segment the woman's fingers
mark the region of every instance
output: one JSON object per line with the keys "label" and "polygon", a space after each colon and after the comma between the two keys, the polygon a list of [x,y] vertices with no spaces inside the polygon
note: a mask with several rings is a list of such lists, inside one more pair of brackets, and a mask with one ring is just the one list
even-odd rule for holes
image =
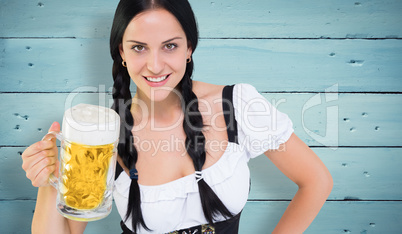
{"label": "woman's fingers", "polygon": [[[48,150],[50,150],[55,153],[55,149],[58,150],[54,141],[40,141],[35,143],[30,146],[23,152],[22,157],[23,162],[22,167],[25,171],[26,171],[36,163],[38,159],[36,159],[39,154],[40,157],[40,152]],[[53,155],[49,155],[49,156],[53,156],[54,154]],[[57,155],[57,150],[56,153]]]}
{"label": "woman's fingers", "polygon": [[53,149],[41,151],[25,160],[25,164],[29,166],[25,169],[27,178],[31,180],[32,184],[37,187],[47,185],[47,180],[50,173],[54,172],[56,164],[58,163],[56,155]]}
{"label": "woman's fingers", "polygon": [[36,176],[35,179],[31,180],[32,181],[32,185],[36,187],[40,187],[49,185],[49,180],[50,174],[54,172],[56,168],[56,164],[52,164],[54,165],[49,165],[43,168],[42,169]]}
{"label": "woman's fingers", "polygon": [[60,130],[60,124],[57,122],[53,122],[48,131],[49,132],[59,132]]}
{"label": "woman's fingers", "polygon": [[29,157],[36,154],[37,153],[43,150],[49,149],[55,146],[53,142],[48,140],[43,140],[45,141],[40,141],[35,143],[31,145],[23,152],[22,157],[25,158]]}
{"label": "woman's fingers", "polygon": [[[54,134],[46,134],[42,140],[31,145],[23,152],[22,157],[23,162],[22,167],[26,174],[27,178],[31,180],[33,186],[38,187],[44,186],[48,185],[48,180],[51,173],[55,173],[57,177],[58,159],[57,160],[58,150],[56,144],[56,138]],[[55,122],[50,126],[49,132],[60,132],[60,127],[59,123]]]}
{"label": "woman's fingers", "polygon": [[[23,160],[35,155],[41,151],[46,150],[52,149],[53,148],[57,149],[56,146],[56,139],[55,135],[51,134],[48,133],[48,134],[44,136],[42,140],[35,143],[31,145],[23,152],[22,157]],[[51,126],[49,130],[50,131],[59,131],[60,127],[58,123],[54,122]]]}
{"label": "woman's fingers", "polygon": [[[56,138],[54,134],[48,134],[40,141],[35,143],[30,146],[23,152],[22,157],[22,167],[26,174],[27,178],[31,180],[32,184],[36,187],[44,186],[48,185],[48,181],[50,174],[55,172],[57,177],[57,171],[55,171],[58,167],[58,158],[57,160],[58,150],[56,144]],[[58,132],[60,129],[60,125],[56,122],[54,122],[48,131]]]}
{"label": "woman's fingers", "polygon": [[30,165],[28,170],[27,171],[27,177],[31,179],[37,174],[45,167],[56,163],[56,158],[53,153],[52,150],[44,150],[31,157],[26,162]]}

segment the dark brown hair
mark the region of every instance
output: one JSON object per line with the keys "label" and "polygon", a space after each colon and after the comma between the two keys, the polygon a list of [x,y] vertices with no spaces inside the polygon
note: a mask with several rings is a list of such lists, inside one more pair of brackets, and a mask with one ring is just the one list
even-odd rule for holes
{"label": "dark brown hair", "polygon": [[[114,91],[113,92],[114,104],[112,108],[120,115],[121,121],[120,141],[118,147],[118,152],[126,167],[133,170],[137,161],[137,151],[133,143],[132,128],[134,124],[133,116],[130,111],[131,107],[130,77],[126,68],[122,66],[122,59],[119,52],[119,46],[122,42],[123,35],[128,25],[133,18],[140,13],[152,9],[165,9],[175,16],[180,23],[186,35],[189,44],[194,52],[198,43],[198,30],[194,14],[188,1],[186,0],[121,0],[119,3],[115,13],[110,39],[110,49],[112,58],[114,62],[113,67]],[[206,159],[205,144],[205,138],[202,132],[203,125],[202,116],[198,109],[198,99],[192,89],[192,76],[194,64],[194,60],[191,58],[191,62],[187,63],[186,71],[178,86],[183,98],[182,103],[182,108],[185,115],[183,126],[186,136],[186,149],[192,160],[196,171],[201,171]],[[222,202],[205,181],[202,178],[198,183],[201,201],[204,214],[206,219],[209,223],[213,223],[216,216],[220,214],[226,217],[232,217],[232,215]],[[132,179],[130,187],[128,206],[127,208],[126,221],[131,215],[134,232],[137,232],[138,225],[142,225],[145,229],[149,230],[145,222],[141,212],[140,189],[136,179]]]}

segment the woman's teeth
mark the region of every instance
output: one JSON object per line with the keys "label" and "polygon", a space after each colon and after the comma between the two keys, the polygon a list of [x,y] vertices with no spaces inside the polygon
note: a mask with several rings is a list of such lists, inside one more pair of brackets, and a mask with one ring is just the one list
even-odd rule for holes
{"label": "woman's teeth", "polygon": [[165,76],[159,77],[157,78],[145,77],[148,81],[155,82],[160,82],[164,80],[169,76],[167,75]]}

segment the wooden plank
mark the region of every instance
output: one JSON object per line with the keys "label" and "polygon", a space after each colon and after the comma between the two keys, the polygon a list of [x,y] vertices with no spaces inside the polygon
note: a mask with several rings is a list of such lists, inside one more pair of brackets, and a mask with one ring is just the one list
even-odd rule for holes
{"label": "wooden plank", "polygon": [[[13,39],[11,40],[0,40],[0,72],[2,73],[1,86],[1,91],[20,92],[59,92],[72,91],[77,88],[84,86],[92,86],[100,84],[104,84],[111,88],[113,82],[111,69],[112,64],[106,40],[80,40],[58,39]],[[92,87],[87,87],[88,92]]]}
{"label": "wooden plank", "polygon": [[192,2],[200,27],[200,34],[204,37],[235,37],[246,38],[255,37],[284,38],[319,38],[323,37],[340,38],[372,38],[401,36],[401,28],[398,28],[401,18],[400,14],[402,7],[401,2],[393,0],[380,1],[378,0],[370,0],[362,2],[356,2],[344,0],[334,2],[330,0],[320,1],[308,0],[303,2],[299,1],[290,3],[278,0],[269,1],[261,0],[251,0],[243,1],[237,0],[228,2],[224,0],[212,1],[199,1],[193,0]]}
{"label": "wooden plank", "polygon": [[[53,121],[57,121],[61,123],[64,111],[69,108],[69,104],[66,104],[68,95],[73,98],[73,103],[70,107],[82,102],[84,103],[95,104],[100,95],[96,94],[78,94],[74,100],[74,94],[3,94],[0,95],[1,105],[1,110],[5,110],[0,115],[0,119],[7,119],[6,122],[2,123],[0,137],[2,144],[0,145],[29,145],[33,142],[39,141],[47,132],[48,129]],[[21,103],[24,107],[15,107]],[[106,97],[111,96],[105,94]],[[112,106],[111,105],[103,105],[105,106]]]}
{"label": "wooden plank", "polygon": [[31,228],[32,218],[35,207],[35,201],[0,201],[0,225],[2,229],[2,232],[7,233],[31,233]]}
{"label": "wooden plank", "polygon": [[276,103],[279,109],[289,115],[293,122],[296,134],[300,136],[308,145],[315,146],[366,146],[370,147],[375,146],[401,146],[402,140],[402,135],[400,131],[395,128],[401,121],[402,108],[400,108],[402,101],[402,95],[354,94],[345,94],[327,93],[325,94],[264,94],[263,96],[272,103]]}
{"label": "wooden plank", "polygon": [[[334,150],[327,148],[312,148],[326,165],[331,173],[334,181],[334,186],[329,199],[336,200],[352,199],[371,200],[402,200],[402,170],[402,148],[341,148]],[[250,161],[249,165],[251,174],[251,191],[249,197],[250,200],[285,199],[291,199],[297,190],[297,186],[285,176],[263,155]],[[5,199],[36,199],[36,190],[25,176],[25,172],[21,168],[22,162],[20,154],[26,148],[22,147],[4,147],[0,149],[0,200]]]}
{"label": "wooden plank", "polygon": [[[31,224],[36,201],[34,200],[19,200],[15,201],[11,200],[12,201],[0,201],[0,226],[2,229],[2,233],[16,234],[19,233],[31,233]],[[119,223],[121,219],[119,213],[118,215],[117,209],[113,203],[112,213],[107,217],[101,220],[89,222],[85,231],[85,234],[100,234],[121,233],[121,231]]]}
{"label": "wooden plank", "polygon": [[[245,38],[319,38],[323,37],[342,38],[373,38],[402,37],[402,30],[400,26],[400,13],[402,9],[402,2],[395,0],[367,0],[358,2],[345,0],[335,1],[327,0],[321,1],[307,0],[302,2],[298,1],[290,3],[278,0],[267,1],[263,0],[231,1],[220,0],[206,1],[190,0],[199,23],[201,37],[215,37],[226,38],[230,37]],[[72,0],[68,2],[57,0],[49,2],[43,1],[38,2],[26,1],[1,1],[0,6],[1,25],[0,37],[54,37],[105,38],[109,36],[114,11],[118,1],[99,0],[95,1],[84,1]]]}
{"label": "wooden plank", "polygon": [[221,40],[203,40],[200,44],[200,50],[195,52],[195,61],[200,63],[195,65],[195,79],[211,83],[220,83],[218,84],[249,82],[257,87],[259,91],[276,91],[280,92],[285,91],[289,92],[296,91],[315,91],[322,92],[336,83],[340,92],[398,92],[402,90],[401,70],[397,64],[402,64],[402,41],[398,40],[371,41],[365,40]]}
{"label": "wooden plank", "polygon": [[0,147],[0,161],[1,165],[0,178],[0,201],[5,199],[18,200],[36,199],[37,192],[37,188],[33,187],[30,181],[26,176],[25,172],[22,168],[22,164],[21,153],[26,149],[19,147],[6,148]]}
{"label": "wooden plank", "polygon": [[[349,233],[399,233],[402,228],[400,221],[402,217],[401,208],[402,210],[402,202],[373,202],[367,201],[365,202],[326,202],[319,214],[310,226],[304,233],[324,233],[328,234]],[[241,217],[240,229],[239,233],[271,233],[287,206],[289,202],[248,202]]]}
{"label": "wooden plank", "polygon": [[[280,92],[322,92],[337,83],[339,92],[402,92],[402,81],[400,64],[402,64],[402,40],[245,40],[200,40],[200,46],[194,53],[195,66],[194,79],[210,83],[221,84],[239,83],[247,81],[257,87],[259,91]],[[82,88],[88,91],[100,85],[106,85],[106,92],[112,85],[112,79],[111,72],[112,62],[110,58],[108,44],[106,39],[0,39],[0,74],[2,74],[0,92],[70,92],[82,86],[91,86]]]}
{"label": "wooden plank", "polygon": [[[324,148],[313,148],[313,150],[321,159],[328,168],[334,180],[334,186],[329,198],[338,200],[349,199],[372,200],[402,200],[402,170],[402,148],[339,148],[335,150]],[[251,191],[248,199],[291,199],[297,191],[297,187],[293,182],[280,172],[278,168],[264,155],[252,160],[249,164],[251,176]]]}
{"label": "wooden plank", "polygon": [[[286,2],[277,0],[267,1],[262,0],[230,1],[219,0],[205,1],[190,0],[200,25],[200,34],[203,39],[194,56],[196,63],[195,80],[221,84],[248,82],[256,86],[263,95],[292,118],[297,133],[317,153],[328,167],[334,179],[334,188],[327,203],[306,233],[399,233],[402,228],[400,221],[402,217],[401,146],[402,136],[400,132],[402,95],[385,93],[400,93],[402,89],[401,69],[402,55],[401,1],[392,0],[338,1],[318,1]],[[118,1],[34,1],[0,1],[0,109],[0,202],[0,226],[5,233],[29,233],[36,190],[30,183],[21,167],[20,152],[29,144],[43,137],[52,121],[60,121],[65,108],[70,105],[66,97],[73,97],[72,103],[85,102],[110,106],[111,95],[97,92],[110,92],[112,84],[111,73],[111,61],[108,50],[108,40],[113,14]],[[270,233],[289,203],[285,201],[257,201],[261,200],[290,199],[298,188],[278,170],[265,156],[250,161],[252,189],[242,217],[240,233]],[[112,215],[101,221],[90,223],[85,233],[120,233],[119,216],[114,206]],[[361,92],[361,94],[338,94],[337,92]],[[68,94],[72,92],[95,92],[91,94]],[[367,201],[338,201],[344,199],[361,199]],[[24,93],[20,92],[50,92],[46,94]],[[333,149],[320,146],[345,146]],[[325,94],[291,92],[326,92]],[[364,94],[367,92],[380,92],[384,94]],[[363,39],[387,39],[383,40],[358,40]]]}
{"label": "wooden plank", "polygon": [[[307,230],[305,234],[322,233],[334,234],[343,233],[399,233],[402,228],[400,221],[402,217],[402,202],[371,202],[327,202],[322,209],[315,220]],[[241,217],[239,233],[270,233],[274,228],[289,202],[273,201],[271,202],[248,202],[245,207]],[[3,233],[30,233],[30,228],[35,201],[0,201],[0,224]],[[102,220],[89,223],[85,231],[86,234],[100,234],[121,233],[119,223],[121,219],[114,208],[111,215]]]}
{"label": "wooden plank", "polygon": [[109,37],[114,13],[118,1],[99,0],[95,1],[84,1],[74,0],[67,2],[59,0],[51,1],[37,1],[33,2],[28,0],[24,0],[17,3],[13,1],[1,1],[0,6],[1,26],[0,37],[70,37],[105,38]]}
{"label": "wooden plank", "polygon": [[[401,146],[402,138],[401,130],[402,102],[402,95],[394,94],[381,95],[375,94],[340,94],[332,93],[322,94],[296,93],[265,93],[264,97],[280,110],[288,114],[293,122],[296,134],[310,146]],[[111,94],[97,93],[46,93],[42,94],[28,93],[14,93],[12,94],[0,94],[0,107],[2,111],[0,115],[0,126],[2,130],[0,134],[0,146],[20,146],[29,145],[41,139],[53,121],[61,121],[65,109],[82,102],[110,107],[113,103]]]}

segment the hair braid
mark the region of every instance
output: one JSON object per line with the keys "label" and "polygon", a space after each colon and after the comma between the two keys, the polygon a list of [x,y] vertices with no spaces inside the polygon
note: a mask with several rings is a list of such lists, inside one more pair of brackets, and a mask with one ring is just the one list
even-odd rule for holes
{"label": "hair braid", "polygon": [[[116,10],[111,31],[110,42],[110,50],[112,58],[114,62],[113,67],[114,90],[113,94],[114,102],[113,108],[120,115],[121,121],[120,141],[118,147],[118,152],[127,168],[131,169],[134,168],[137,161],[137,152],[133,143],[133,136],[131,131],[134,124],[134,120],[130,111],[131,107],[130,78],[126,68],[122,66],[122,59],[120,55],[120,51],[123,35],[128,25],[134,17],[141,13],[151,9],[161,8],[166,10],[173,14],[182,26],[193,53],[196,48],[198,41],[198,30],[195,17],[188,0],[120,0]],[[205,148],[205,138],[202,132],[203,124],[202,117],[198,109],[198,101],[197,97],[192,90],[192,82],[191,78],[193,70],[193,60],[187,66],[185,74],[178,86],[184,99],[182,106],[185,117],[183,127],[186,134],[186,145],[188,152],[193,162],[195,170],[201,171],[206,159]],[[199,191],[204,214],[208,222],[212,223],[216,215],[220,214],[227,217],[233,216],[213,191],[203,179],[198,181]],[[149,230],[145,224],[141,209],[140,191],[137,180],[132,179],[130,187],[129,198],[126,216],[126,221],[131,215],[134,232],[137,232],[138,227],[142,225],[145,229]]]}
{"label": "hair braid", "polygon": [[[132,129],[134,125],[134,120],[131,112],[132,96],[130,90],[130,78],[126,69],[122,67],[121,63],[115,60],[113,67],[114,89],[113,94],[114,104],[112,108],[120,115],[121,121],[120,135],[118,147],[117,147],[119,156],[121,157],[125,166],[130,169],[134,169],[137,161],[137,151],[134,145],[133,138]],[[143,226],[146,230],[150,230],[146,225],[142,213],[141,208],[140,191],[137,179],[132,179],[130,186],[129,196],[125,221],[131,216],[132,220],[132,225],[135,233],[139,224]]]}
{"label": "hair braid", "polygon": [[[206,159],[205,144],[205,137],[202,132],[203,124],[202,116],[198,108],[198,99],[192,89],[192,81],[191,77],[193,69],[193,60],[187,66],[186,72],[181,82],[181,91],[184,101],[184,105],[182,108],[185,115],[183,123],[183,128],[186,135],[186,139],[185,143],[187,151],[192,160],[196,171],[201,171]],[[233,215],[226,207],[207,183],[202,178],[198,181],[199,193],[205,218],[209,223],[213,223],[215,216],[220,214],[225,217],[233,217]]]}

